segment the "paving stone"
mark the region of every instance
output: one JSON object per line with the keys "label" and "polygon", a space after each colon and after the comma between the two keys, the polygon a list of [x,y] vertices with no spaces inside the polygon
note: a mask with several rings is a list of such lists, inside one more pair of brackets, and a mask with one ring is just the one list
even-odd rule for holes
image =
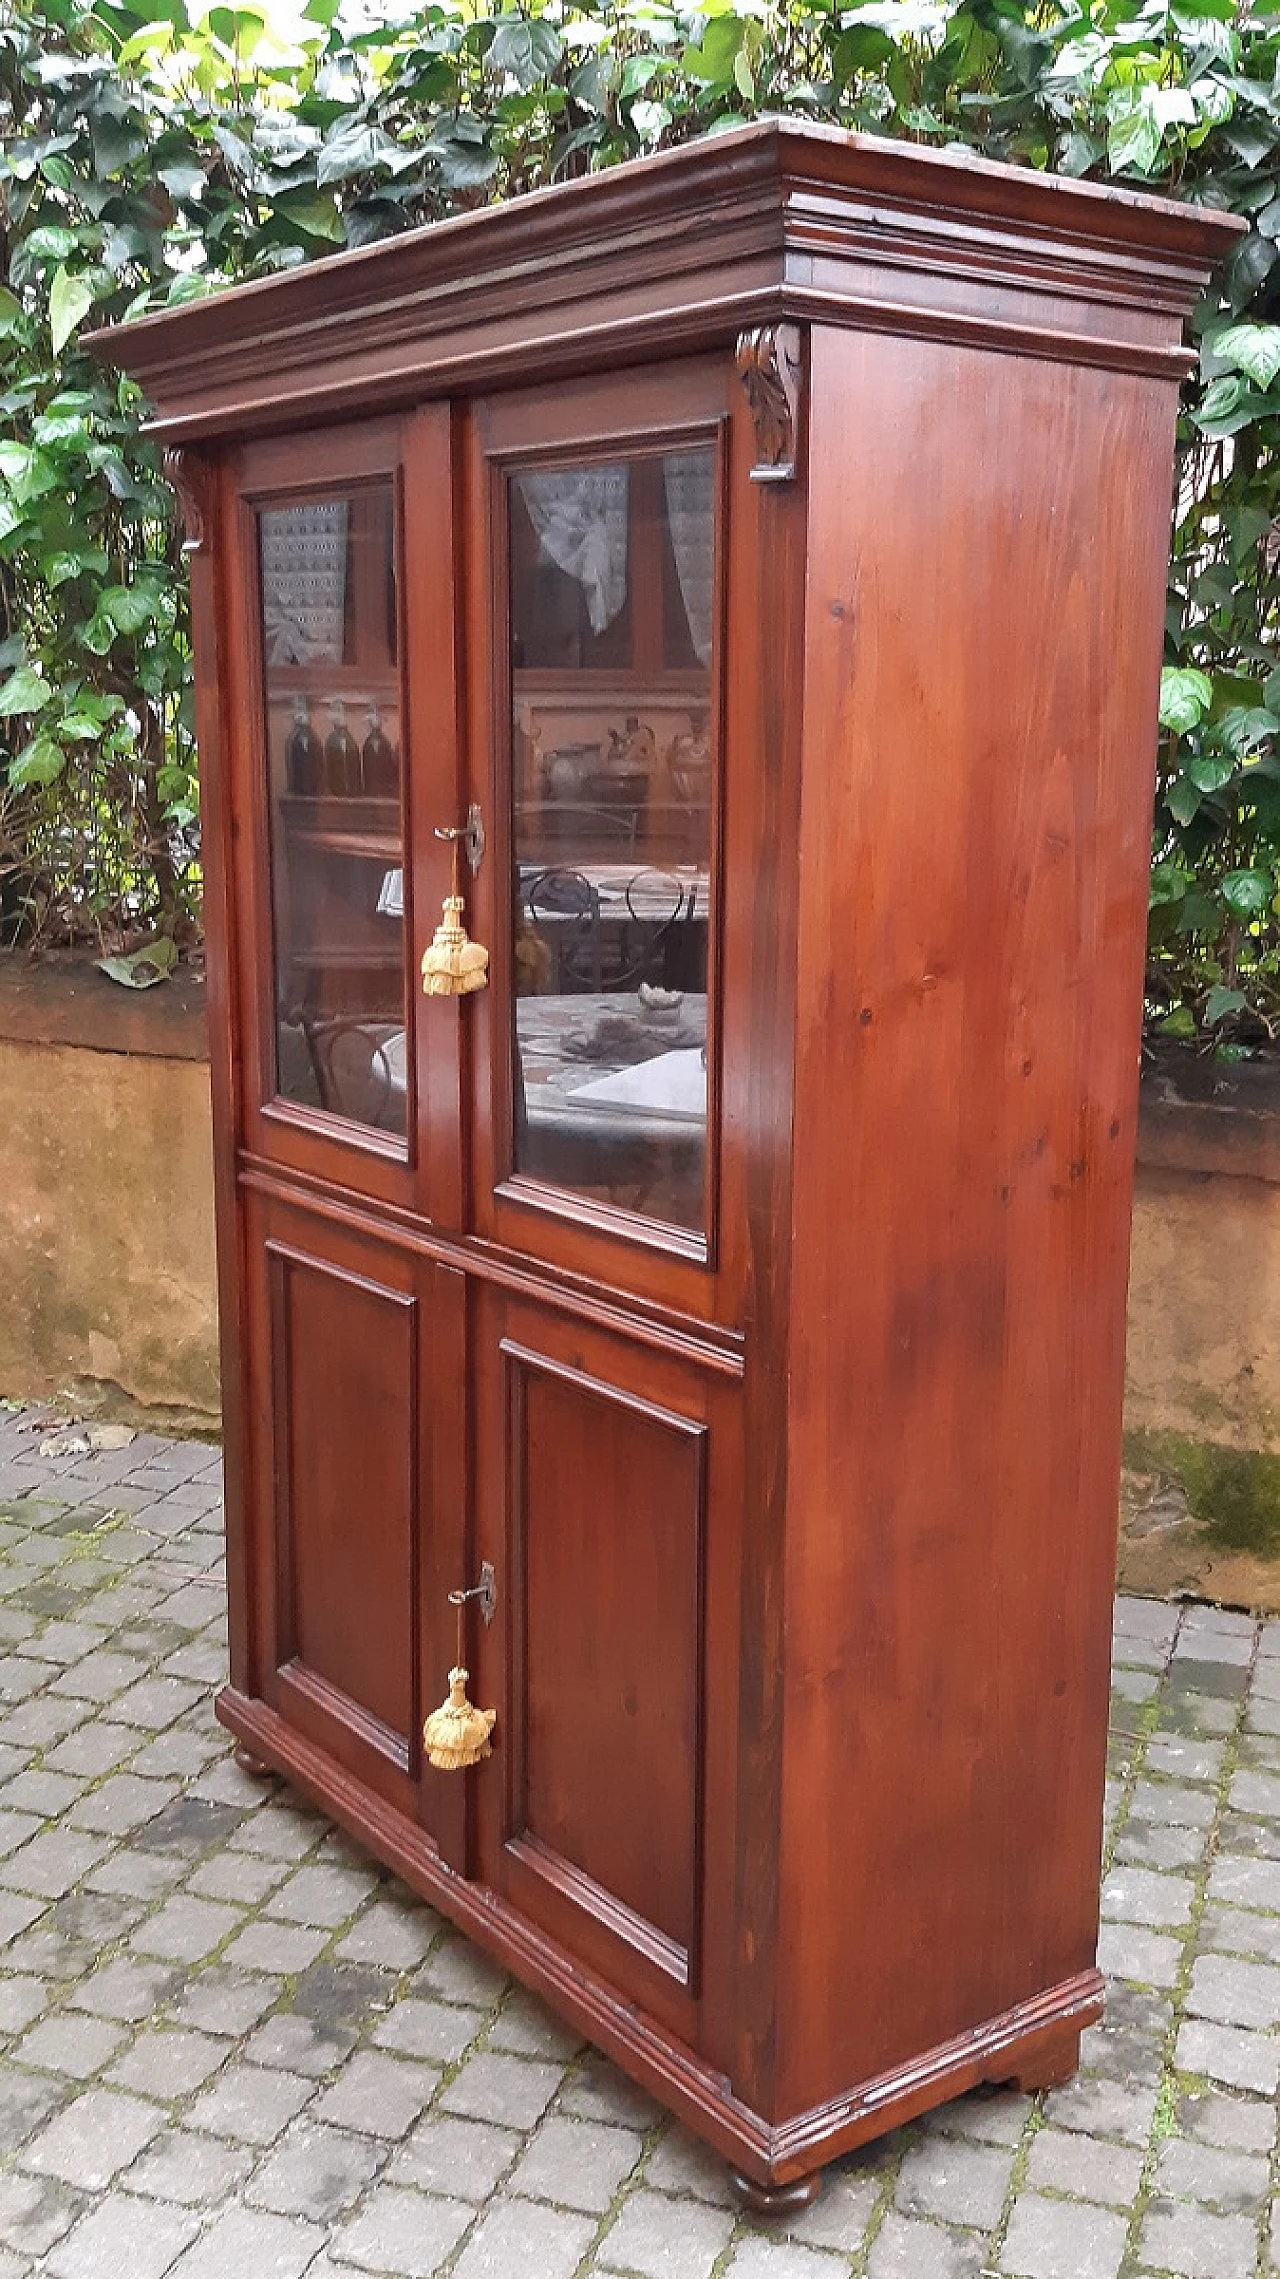
{"label": "paving stone", "polygon": [[42,2019],[18,2044],[16,2055],[22,2064],[84,2080],[99,2071],[127,2038],[125,2029],[93,2016],[67,2012]]}
{"label": "paving stone", "polygon": [[209,2036],[174,2026],[143,2031],[108,2073],[108,2082],[157,2099],[168,2100],[188,2096],[201,2087],[226,2059],[226,2043]]}
{"label": "paving stone", "polygon": [[[1121,1666],[1113,1670],[1111,1681],[1111,1692],[1113,1712],[1123,1703],[1144,1703],[1153,1697],[1159,1688],[1160,1678],[1157,1669]],[[1112,1724],[1119,1722],[1113,1714]]]}
{"label": "paving stone", "polygon": [[1123,2216],[1077,2202],[1052,2200],[1026,2193],[1014,2205],[1001,2258],[1001,2270],[1028,2279],[1116,2279],[1125,2250],[1128,2223]]}
{"label": "paving stone", "polygon": [[1237,1772],[1230,1785],[1229,1801],[1235,1811],[1254,1816],[1264,1816],[1273,1821],[1280,1815],[1280,1777],[1246,1770]]}
{"label": "paving stone", "polygon": [[1207,1888],[1212,1899],[1239,1906],[1280,1911],[1280,1861],[1244,1856],[1220,1850],[1211,1865]]}
{"label": "paving stone", "polygon": [[428,1992],[442,1999],[480,2008],[494,2009],[510,1983],[497,1966],[467,1941],[448,1935],[432,1949],[415,1980],[415,1992]]}
{"label": "paving stone", "polygon": [[346,1960],[371,1962],[400,1970],[418,1967],[439,1931],[439,1920],[429,1909],[405,1907],[379,1899],[369,1906],[335,1948],[336,1955]]}
{"label": "paving stone", "polygon": [[138,1748],[139,1736],[136,1730],[100,1719],[87,1722],[68,1734],[46,1755],[45,1766],[90,1778],[96,1778],[125,1762]]}
{"label": "paving stone", "polygon": [[1143,1821],[1125,1822],[1116,1845],[1113,1864],[1117,1867],[1138,1867],[1163,1872],[1200,1869],[1205,1848],[1203,1831],[1174,1825],[1163,1826]]}
{"label": "paving stone", "polygon": [[1190,2013],[1224,2024],[1271,2030],[1280,2024],[1280,1968],[1213,1954],[1199,1957],[1193,1965],[1186,2005]]}
{"label": "paving stone", "polygon": [[222,2214],[172,2268],[171,2279],[300,2279],[324,2243],[321,2229],[302,2220],[234,2207]]}
{"label": "paving stone", "polygon": [[1075,2080],[1050,2094],[1046,2101],[1046,2117],[1056,2126],[1146,2147],[1155,2113],[1157,2088],[1147,2085],[1133,2087],[1102,2077],[1077,2076]]}
{"label": "paving stone", "polygon": [[1236,2215],[1217,2215],[1193,2206],[1153,2202],[1144,2215],[1139,2242],[1139,2257],[1147,2266],[1195,2279],[1252,2279],[1257,2259],[1257,2226],[1254,2220]]}
{"label": "paving stone", "polygon": [[349,2056],[356,2038],[348,2029],[327,2026],[293,2012],[281,2012],[267,2019],[245,2045],[244,2056],[252,2063],[270,2068],[279,2068],[316,2079],[331,2073]]}
{"label": "paving stone", "polygon": [[237,1849],[244,1849],[287,1861],[300,1861],[315,1846],[323,1832],[322,1823],[317,1819],[294,1812],[281,1805],[268,1804],[261,1807],[237,1832],[234,1842]]}
{"label": "paving stone", "polygon": [[1136,1784],[1131,1794],[1129,1811],[1137,1819],[1181,1825],[1204,1831],[1211,1826],[1216,1815],[1216,1798],[1211,1791],[1172,1780],[1144,1780]]}
{"label": "paving stone", "polygon": [[226,1962],[241,1969],[291,1975],[304,1971],[317,1957],[326,1943],[327,1933],[309,1928],[259,1921],[249,1924],[226,1950]]}
{"label": "paving stone", "polygon": [[1280,2085],[1280,2043],[1248,2030],[1191,2018],[1180,2027],[1174,2056],[1180,2071],[1204,2074],[1218,2082],[1272,2096]]}
{"label": "paving stone", "polygon": [[70,1816],[71,1825],[116,1836],[127,1835],[155,1817],[178,1793],[172,1782],[139,1778],[131,1771],[118,1773],[83,1798]]}
{"label": "paving stone", "polygon": [[0,2076],[0,2147],[11,2154],[42,2125],[68,2099],[67,2083],[43,2075],[25,2074],[15,2069],[6,2069]]}
{"label": "paving stone", "polygon": [[22,2157],[25,2166],[35,2172],[57,2177],[83,2190],[98,2189],[110,2182],[156,2134],[165,2119],[161,2110],[148,2102],[106,2089],[89,2089],[63,2108],[34,2140]]}
{"label": "paving stone", "polygon": [[[982,2142],[1017,2147],[1033,2109],[1033,2099],[1015,2092],[983,2087],[941,2107],[927,2116],[925,2125],[953,2135],[962,2135]],[[876,2157],[874,2144],[861,2158]]]}
{"label": "paving stone", "polygon": [[121,2279],[161,2279],[198,2231],[198,2218],[176,2208],[160,2207],[122,2193],[113,2193],[79,2223],[45,2261],[51,2279]]}
{"label": "paving stone", "polygon": [[546,2109],[564,2077],[556,2065],[483,2051],[469,2058],[439,2099],[444,2110],[518,2129],[530,2129]]}
{"label": "paving stone", "polygon": [[205,1959],[244,1919],[242,1910],[182,1893],[169,1900],[134,1933],[133,1945],[142,1952],[176,1962],[193,1963]]}
{"label": "paving stone", "polygon": [[74,2005],[100,2016],[135,2023],[151,2016],[166,2000],[175,1985],[173,1973],[157,1963],[135,1961],[121,1955],[95,1971],[70,1997]]}
{"label": "paving stone", "polygon": [[84,2205],[79,2197],[54,2180],[27,2176],[12,2170],[0,2175],[0,2241],[14,2251],[39,2256],[63,2237]]}
{"label": "paving stone", "polygon": [[1141,2151],[1049,2126],[1039,2131],[1032,2141],[1026,2173],[1027,2187],[1032,2190],[1067,2193],[1074,2197],[1126,2209],[1137,2197],[1145,2157]]}
{"label": "paving stone", "polygon": [[268,1919],[332,1929],[344,1924],[373,1888],[377,1879],[372,1873],[311,1864],[296,1871],[281,1884],[263,1912]]}
{"label": "paving stone", "polygon": [[53,1771],[28,1769],[6,1784],[0,1799],[5,1814],[12,1812],[34,1812],[40,1820],[65,1812],[83,1792],[82,1779]]}
{"label": "paving stone", "polygon": [[101,1702],[111,1699],[144,1676],[147,1664],[140,1658],[101,1648],[86,1656],[69,1671],[55,1679],[52,1691],[72,1693],[78,1698]]}
{"label": "paving stone", "polygon": [[381,2154],[376,2145],[345,2130],[324,2126],[305,2118],[291,2126],[263,2166],[256,2173],[247,2195],[250,2201],[280,2212],[324,2221],[337,2217],[360,2196],[377,2170]]}
{"label": "paving stone", "polygon": [[252,1858],[242,1853],[233,1855],[215,1854],[204,1862],[189,1876],[187,1888],[195,1895],[212,1899],[231,1901],[243,1906],[252,1906],[265,1899],[289,1871],[285,1863]]}
{"label": "paving stone", "polygon": [[[652,2188],[707,2201],[723,2207],[736,2207],[725,2161],[676,2123],[670,2122],[650,2152],[644,2167],[644,2183]],[[844,2180],[834,2168],[827,2173],[819,2200],[805,2218],[839,2200],[842,2204],[836,2218],[838,2226],[846,2212],[841,2187]],[[797,2229],[794,2218],[788,2228]]]}
{"label": "paving stone", "polygon": [[34,1837],[0,1865],[0,1881],[19,1891],[55,1898],[70,1890],[112,1848],[107,1840],[58,1828],[47,1829]]}
{"label": "paving stone", "polygon": [[515,2196],[547,2201],[587,2212],[602,2214],[610,2207],[618,2188],[640,2160],[644,2140],[638,2133],[553,2114],[542,2122],[506,2187]]}
{"label": "paving stone", "polygon": [[256,2156],[250,2150],[177,2126],[160,2135],[126,2173],[129,2190],[163,2200],[205,2208],[213,2207],[248,2176]]}
{"label": "paving stone", "polygon": [[248,1975],[219,1965],[205,1968],[185,1986],[171,2007],[174,2022],[212,2033],[237,2038],[253,2027],[280,1997],[280,1980],[268,1976]]}
{"label": "paving stone", "polygon": [[349,2060],[334,2085],[321,2094],[315,2108],[316,2117],[374,2136],[395,2139],[404,2135],[434,2094],[439,2077],[434,2068],[379,2052],[362,2050]]}
{"label": "paving stone", "polygon": [[646,2131],[660,2119],[660,2108],[645,2092],[632,2083],[600,2053],[591,2050],[564,2080],[558,2099],[559,2109],[586,2117]]}
{"label": "paving stone", "polygon": [[389,2181],[478,2202],[488,2198],[520,2152],[522,2141],[516,2134],[482,2122],[469,2121],[434,2112],[424,2118],[396,2152],[386,2173]]}
{"label": "paving stone", "polygon": [[319,1963],[304,1972],[293,1987],[292,2008],[323,2023],[361,2028],[392,2005],[397,1989],[397,1975],[373,1965],[345,1963]]}
{"label": "paving stone", "polygon": [[1274,2106],[1247,2097],[1228,2095],[1218,2090],[1204,2089],[1185,2093],[1176,2104],[1176,2122],[1181,2131],[1211,2145],[1268,2154],[1275,2142],[1277,2116]]}
{"label": "paving stone", "polygon": [[744,2238],[736,2248],[725,2270],[734,2279],[843,2279],[848,2267],[845,2259],[784,2240],[754,2234]]}
{"label": "paving stone", "polygon": [[46,2008],[50,1998],[50,1991],[42,1981],[27,1977],[0,1975],[0,2033],[17,2033],[22,2031]]}
{"label": "paving stone", "polygon": [[566,2065],[584,2046],[582,2036],[561,2022],[534,1996],[516,1987],[503,2004],[488,2031],[487,2046],[529,2056],[543,2057]]}
{"label": "paving stone", "polygon": [[404,2057],[426,2058],[434,2065],[452,2065],[470,2045],[487,2022],[482,2011],[461,2009],[451,2002],[416,2002],[408,1998],[398,2003],[375,2028],[373,2038],[379,2049],[398,2051]]}
{"label": "paving stone", "polygon": [[1200,1919],[1198,1943],[1206,1949],[1243,1955],[1280,1965],[1280,1915],[1264,1915],[1250,1910],[1215,1904],[1207,1905]]}
{"label": "paving stone", "polygon": [[1269,2163],[1264,2156],[1240,2150],[1224,2150],[1183,2138],[1169,2138],[1160,2147],[1154,2187],[1164,2199],[1195,2199],[1227,2213],[1247,2213],[1264,2203],[1269,2185]]}
{"label": "paving stone", "polygon": [[1183,1957],[1183,1947],[1176,1938],[1126,1923],[1108,1922],[1101,1925],[1098,1946],[1098,1964],[1107,1976],[1170,1989],[1176,1984]]}
{"label": "paving stone", "polygon": [[909,2148],[903,2161],[895,2195],[897,2206],[906,2214],[931,2216],[954,2224],[992,2229],[998,2222],[1012,2171],[1009,2153],[936,2134]]}
{"label": "paving stone", "polygon": [[888,2211],[871,2248],[867,2264],[868,2279],[978,2279],[986,2264],[983,2239],[924,2220],[906,2218],[895,2210]]}
{"label": "paving stone", "polygon": [[[618,2217],[600,2245],[597,2261],[602,2269],[639,2273],[646,2279],[706,2279],[711,2267],[728,2243],[735,2224],[731,2213],[703,2204],[686,2204],[642,2188],[626,2199]],[[477,2246],[492,2222],[491,2216],[478,2234]],[[585,2226],[588,2219],[575,2218],[576,2225]],[[461,2271],[467,2279],[465,2257]]]}
{"label": "paving stone", "polygon": [[[334,2253],[344,2262],[381,2273],[405,2274],[407,2279],[427,2279],[439,2269],[475,2218],[475,2210],[463,2201],[426,2197],[417,2193],[386,2185],[376,2188],[360,2213],[337,2233]],[[543,2270],[535,2242],[520,2242],[519,2264],[527,2279]],[[574,2268],[577,2258],[565,2266],[565,2279]],[[508,2262],[508,2274],[516,2267]],[[530,2211],[540,2216],[546,2211]]]}
{"label": "paving stone", "polygon": [[1154,1927],[1181,1928],[1189,1922],[1194,1892],[1191,1882],[1181,1877],[1151,1873],[1140,1868],[1126,1867],[1112,1870],[1102,1885],[1102,1913],[1106,1917]]}
{"label": "paving stone", "polygon": [[214,2083],[197,2098],[186,2115],[191,2125],[215,2135],[262,2146],[272,2143],[313,2095],[313,2082],[278,2070],[273,2072],[233,2059]]}

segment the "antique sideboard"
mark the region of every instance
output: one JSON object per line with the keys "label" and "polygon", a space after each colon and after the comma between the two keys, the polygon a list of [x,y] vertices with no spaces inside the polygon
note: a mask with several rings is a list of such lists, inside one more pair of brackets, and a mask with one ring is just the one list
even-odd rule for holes
{"label": "antique sideboard", "polygon": [[[1102,2003],[1095,1951],[1129,1226],[1156,707],[1183,322],[1238,225],[1206,210],[776,121],[753,126],[137,322],[94,343],[147,389],[187,514],[207,863],[232,1664],[218,1710],[253,1762],[281,1771],[723,2153],[756,2207],[798,2205],[836,2153],[980,2082],[1061,2080]],[[440,1770],[422,1736],[456,1666],[466,1745]]]}

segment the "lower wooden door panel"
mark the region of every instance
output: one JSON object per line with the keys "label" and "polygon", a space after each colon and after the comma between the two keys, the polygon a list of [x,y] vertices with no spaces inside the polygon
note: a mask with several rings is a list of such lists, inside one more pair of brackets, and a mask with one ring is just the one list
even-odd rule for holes
{"label": "lower wooden door panel", "polygon": [[260,1634],[256,1642],[257,1690],[298,1729],[405,1811],[422,1811],[453,1859],[463,1844],[456,1798],[423,1772],[420,1732],[450,1655],[445,1594],[462,1572],[466,1501],[463,1306],[461,1277],[362,1235],[353,1239],[302,1209],[253,1197],[247,1215],[255,1296],[251,1322],[253,1541]]}
{"label": "lower wooden door panel", "polygon": [[713,1927],[732,1894],[732,1737],[736,1705],[736,1504],[739,1392],[697,1369],[490,1289],[479,1294],[477,1540],[498,1567],[500,1615],[486,1673],[501,1690],[498,1782],[481,1781],[482,1870],[502,1894],[684,2036],[695,2040],[716,1941]]}

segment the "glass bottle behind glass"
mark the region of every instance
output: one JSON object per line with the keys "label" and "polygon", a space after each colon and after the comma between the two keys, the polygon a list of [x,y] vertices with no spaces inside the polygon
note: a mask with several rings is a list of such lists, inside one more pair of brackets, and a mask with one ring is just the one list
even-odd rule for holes
{"label": "glass bottle behind glass", "polygon": [[306,697],[298,693],[293,701],[293,723],[286,747],[286,779],[289,792],[312,797],[320,792],[324,781],[324,755],[320,740],[312,725]]}
{"label": "glass bottle behind glass", "polygon": [[380,709],[375,703],[368,708],[368,732],[363,747],[363,778],[365,792],[370,796],[395,798],[398,793],[398,754],[396,746],[388,739],[382,727]]}
{"label": "glass bottle behind glass", "polygon": [[358,795],[363,787],[360,750],[346,723],[346,705],[340,700],[334,700],[330,707],[331,726],[324,748],[326,790],[340,796]]}

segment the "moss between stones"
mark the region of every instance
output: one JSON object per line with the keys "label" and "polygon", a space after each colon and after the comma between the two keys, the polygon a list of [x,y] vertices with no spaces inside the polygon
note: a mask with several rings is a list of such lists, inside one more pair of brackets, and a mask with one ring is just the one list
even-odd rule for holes
{"label": "moss between stones", "polygon": [[1190,1517],[1200,1524],[1208,1544],[1219,1550],[1248,1552],[1261,1559],[1280,1558],[1280,1456],[1230,1448],[1171,1432],[1131,1431],[1124,1436],[1125,1463],[1136,1472],[1160,1474],[1183,1489]]}

